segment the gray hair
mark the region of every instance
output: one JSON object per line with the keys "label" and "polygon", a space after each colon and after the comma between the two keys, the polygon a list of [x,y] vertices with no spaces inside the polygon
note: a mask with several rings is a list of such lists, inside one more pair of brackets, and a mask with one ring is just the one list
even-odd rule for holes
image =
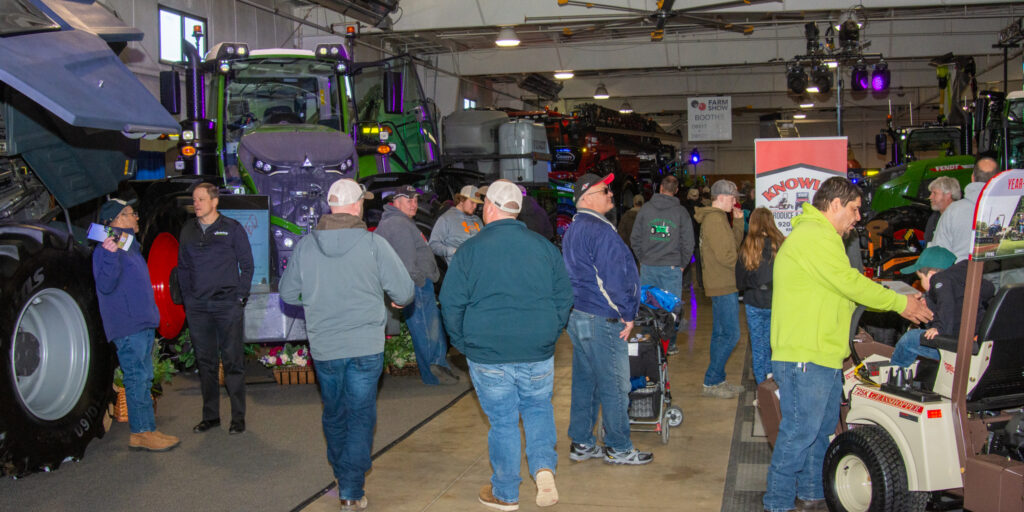
{"label": "gray hair", "polygon": [[938,177],[928,185],[928,191],[938,191],[950,195],[953,201],[961,199],[961,187],[958,180],[949,176]]}

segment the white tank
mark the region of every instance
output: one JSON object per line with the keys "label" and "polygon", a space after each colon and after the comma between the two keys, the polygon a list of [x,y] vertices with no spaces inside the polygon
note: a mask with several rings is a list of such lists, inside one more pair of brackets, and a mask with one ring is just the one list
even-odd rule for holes
{"label": "white tank", "polygon": [[[524,119],[516,119],[501,125],[498,132],[498,149],[500,154],[519,154],[538,153],[545,154],[549,153],[545,129],[544,125]],[[500,177],[518,183],[530,184],[539,183],[547,183],[550,169],[550,162],[541,160],[534,162],[532,158],[507,158],[499,161]]]}
{"label": "white tank", "polygon": [[[498,154],[498,131],[500,126],[508,122],[508,117],[504,112],[485,110],[456,111],[443,120],[444,136],[444,154],[454,157],[463,155]],[[476,169],[488,176],[495,176],[498,172],[497,160],[476,160]],[[473,162],[457,162],[455,166],[463,168],[473,168]]]}

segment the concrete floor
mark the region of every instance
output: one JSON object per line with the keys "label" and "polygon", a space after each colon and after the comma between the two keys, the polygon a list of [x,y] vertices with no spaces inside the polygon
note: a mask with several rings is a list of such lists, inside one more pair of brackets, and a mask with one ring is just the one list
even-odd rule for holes
{"label": "concrete floor", "polygon": [[[682,407],[686,419],[681,427],[671,430],[669,444],[661,444],[660,434],[635,432],[631,436],[636,447],[655,453],[653,464],[637,467],[612,466],[596,459],[578,463],[568,460],[568,437],[572,344],[564,333],[556,348],[554,397],[559,457],[556,480],[561,500],[554,510],[569,511],[636,510],[721,511],[738,401],[750,399],[751,393],[729,400],[702,397],[701,387],[707,363],[711,326],[711,303],[697,289],[696,306],[689,308],[689,329],[679,334],[680,353],[669,358],[669,369],[674,403]],[[375,460],[367,479],[366,493],[372,510],[457,512],[488,510],[476,501],[479,488],[488,483],[491,473],[487,450],[488,423],[474,394],[470,394]],[[745,324],[741,313],[742,337],[727,366],[728,381],[739,384],[746,355],[748,348]],[[536,488],[529,476],[524,458],[519,510],[539,510],[534,502]],[[313,512],[338,510],[335,488],[301,510]]]}

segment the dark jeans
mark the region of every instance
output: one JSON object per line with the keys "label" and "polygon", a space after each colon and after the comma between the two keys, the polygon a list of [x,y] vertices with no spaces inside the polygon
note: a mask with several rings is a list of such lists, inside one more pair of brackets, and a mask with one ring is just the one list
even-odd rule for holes
{"label": "dark jeans", "polygon": [[155,329],[144,329],[138,332],[122,337],[111,340],[116,345],[119,364],[122,370],[130,429],[131,433],[142,433],[156,430],[152,394],[153,374],[152,351],[154,343]]}
{"label": "dark jeans", "polygon": [[766,490],[763,500],[764,509],[772,512],[793,510],[796,497],[804,500],[818,500],[824,498],[822,471],[824,455],[829,443],[829,437],[835,430],[838,422],[842,387],[841,370],[821,366],[811,363],[772,361],[773,376],[779,387],[780,406],[782,417],[768,472]]}
{"label": "dark jeans", "polygon": [[339,499],[358,500],[364,496],[365,475],[371,469],[371,452],[377,411],[376,407],[377,385],[383,366],[383,353],[373,355],[322,361],[316,360],[314,366],[320,387],[323,406],[322,425],[327,447],[327,457],[338,483]]}
{"label": "dark jeans", "polygon": [[220,420],[219,407],[219,386],[218,363],[223,364],[226,385],[231,405],[231,421],[244,421],[246,404],[245,399],[244,353],[242,344],[243,332],[243,307],[235,301],[215,302],[211,301],[199,302],[186,302],[186,315],[199,372],[203,403],[202,420]]}
{"label": "dark jeans", "polygon": [[746,318],[750,340],[753,371],[757,385],[767,379],[767,374],[771,372],[771,356],[770,335],[771,309],[760,308],[745,304]]}
{"label": "dark jeans", "polygon": [[432,281],[428,278],[424,285],[415,289],[414,302],[402,309],[413,343],[414,351],[422,381],[426,384],[433,385],[439,384],[439,379],[430,372],[430,365],[437,365],[450,368],[446,358],[448,342],[439,311]]}

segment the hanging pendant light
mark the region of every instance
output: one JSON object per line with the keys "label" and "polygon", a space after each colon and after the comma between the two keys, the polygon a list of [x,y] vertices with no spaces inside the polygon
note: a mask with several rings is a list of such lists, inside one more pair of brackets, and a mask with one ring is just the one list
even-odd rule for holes
{"label": "hanging pendant light", "polygon": [[633,113],[633,109],[628,100],[625,100],[620,107],[619,110],[620,113],[625,114]]}
{"label": "hanging pendant light", "polygon": [[596,99],[606,99],[610,98],[608,91],[603,83],[599,83],[594,93],[593,98]]}
{"label": "hanging pendant light", "polygon": [[520,41],[512,26],[506,26],[501,28],[496,39],[495,44],[500,47],[514,47],[520,45]]}

